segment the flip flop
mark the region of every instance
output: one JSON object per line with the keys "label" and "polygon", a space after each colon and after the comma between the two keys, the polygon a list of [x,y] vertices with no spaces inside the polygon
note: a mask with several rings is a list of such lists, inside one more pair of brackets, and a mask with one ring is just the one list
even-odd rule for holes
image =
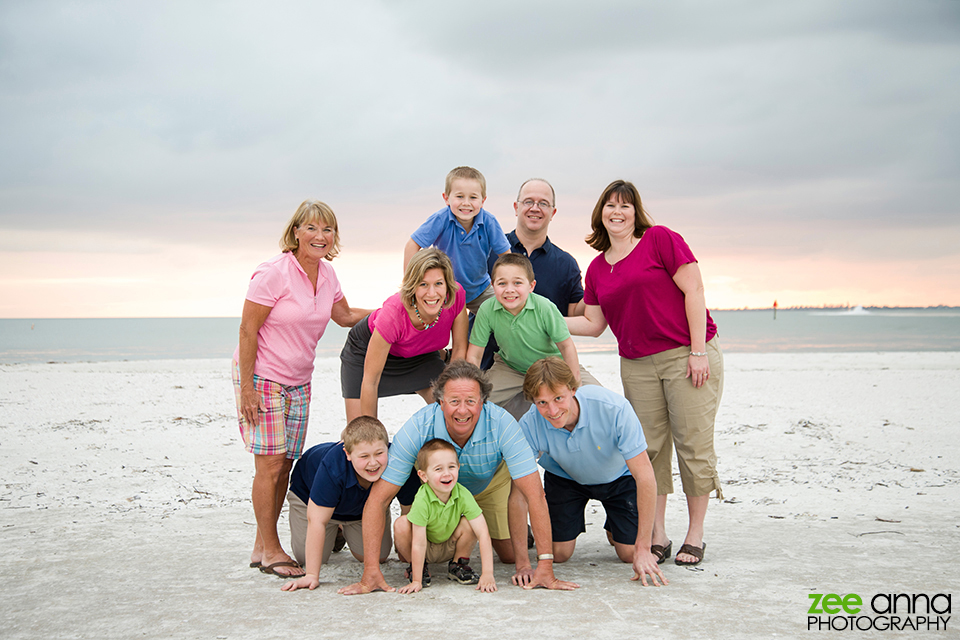
{"label": "flip flop", "polygon": [[682,545],[677,555],[686,554],[693,556],[698,559],[694,562],[688,562],[675,559],[675,564],[683,566],[693,566],[699,564],[703,559],[706,543],[704,542],[702,547],[698,548],[688,544]]}
{"label": "flip flop", "polygon": [[256,562],[251,562],[249,565],[250,568],[260,568],[262,565],[262,563],[258,561],[254,561]]}
{"label": "flip flop", "polygon": [[293,579],[301,577],[305,574],[295,575],[291,574],[287,575],[274,571],[274,568],[283,566],[301,568],[297,562],[293,561],[281,561],[268,565],[260,566],[259,569],[262,573],[279,576],[282,579]]}
{"label": "flip flop", "polygon": [[666,559],[670,558],[672,551],[672,541],[668,541],[667,546],[655,545],[651,545],[650,549],[651,553],[657,557],[657,565],[664,563]]}

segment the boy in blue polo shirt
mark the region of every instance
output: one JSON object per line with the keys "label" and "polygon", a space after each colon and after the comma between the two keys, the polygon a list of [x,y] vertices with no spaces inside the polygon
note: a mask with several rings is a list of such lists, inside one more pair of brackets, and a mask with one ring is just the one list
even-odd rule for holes
{"label": "boy in blue polo shirt", "polygon": [[551,357],[533,363],[526,372],[523,393],[534,405],[520,420],[521,429],[544,470],[544,485],[552,529],[554,562],[564,562],[574,554],[577,536],[585,531],[584,509],[591,498],[600,501],[606,513],[605,528],[620,560],[633,565],[634,577],[646,587],[648,574],[654,587],[667,582],[658,566],[670,553],[670,549],[655,549],[651,547],[657,490],[655,476],[646,452],[647,446],[641,426],[632,407],[625,398],[600,386],[579,386],[570,369],[562,359]]}
{"label": "boy in blue polo shirt", "polygon": [[[342,442],[319,444],[309,449],[297,462],[292,472],[288,497],[292,554],[305,570],[305,575],[281,586],[286,592],[303,588],[314,589],[319,585],[320,567],[327,562],[331,554],[338,526],[342,529],[350,550],[356,559],[363,561],[363,551],[361,518],[371,484],[379,479],[388,464],[388,436],[384,427],[376,418],[361,416],[350,422],[342,433]],[[390,527],[388,518],[380,551],[380,562],[385,561],[391,549]]]}
{"label": "boy in blue polo shirt", "polygon": [[[457,482],[459,475],[459,463],[456,450],[449,441],[437,438],[427,441],[417,454],[417,473],[423,484],[417,493],[409,512],[397,520],[395,527],[398,554],[411,560],[405,575],[411,582],[399,589],[399,593],[413,593],[430,584],[430,575],[427,566],[428,562],[448,561],[448,578],[463,584],[477,584],[477,590],[484,592],[497,591],[493,572],[493,550],[490,536],[482,511],[472,494]],[[469,566],[469,557],[479,540],[482,572],[479,577]]]}
{"label": "boy in blue polo shirt", "polygon": [[413,255],[423,247],[435,246],[445,252],[451,259],[456,279],[465,290],[468,309],[475,314],[483,301],[493,296],[487,269],[487,257],[492,251],[501,255],[511,250],[502,229],[494,216],[482,208],[486,198],[486,184],[484,176],[476,169],[463,166],[451,170],[446,177],[443,198],[447,206],[431,215],[412,235],[404,249],[404,272]]}

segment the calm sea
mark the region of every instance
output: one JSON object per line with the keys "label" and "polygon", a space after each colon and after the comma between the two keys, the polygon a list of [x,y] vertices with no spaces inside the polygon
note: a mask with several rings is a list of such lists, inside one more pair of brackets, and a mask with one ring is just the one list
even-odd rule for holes
{"label": "calm sea", "polygon": [[[721,344],[726,352],[840,352],[875,351],[960,351],[960,308],[916,309],[872,309],[846,311],[816,310],[780,310],[775,320],[771,310],[711,312],[718,326]],[[166,318],[162,319],[0,319],[0,364],[18,363],[207,358],[230,358],[236,346],[239,318]],[[316,351],[319,357],[338,356],[347,332],[331,322]],[[616,352],[616,341],[608,331],[599,338],[576,338],[578,349],[584,352]]]}

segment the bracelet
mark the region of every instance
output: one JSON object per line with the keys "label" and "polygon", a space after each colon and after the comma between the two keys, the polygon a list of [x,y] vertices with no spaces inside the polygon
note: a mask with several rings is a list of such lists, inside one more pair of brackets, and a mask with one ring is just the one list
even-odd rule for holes
{"label": "bracelet", "polygon": [[544,560],[553,560],[555,555],[551,554],[541,554],[537,556],[537,560],[539,561]]}
{"label": "bracelet", "polygon": [[691,351],[689,355],[692,356],[700,357],[707,356],[707,352],[697,352]]}

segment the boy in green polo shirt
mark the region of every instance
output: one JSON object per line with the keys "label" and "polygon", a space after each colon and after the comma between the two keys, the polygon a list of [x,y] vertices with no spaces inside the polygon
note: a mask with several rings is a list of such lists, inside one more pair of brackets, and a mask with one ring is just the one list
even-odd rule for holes
{"label": "boy in green polo shirt", "polygon": [[466,359],[479,367],[490,333],[494,335],[500,348],[487,375],[493,387],[490,400],[505,409],[518,421],[532,404],[524,398],[522,389],[525,375],[529,366],[538,360],[552,356],[562,357],[581,384],[601,384],[579,364],[577,351],[565,320],[555,305],[549,300],[533,292],[536,283],[532,265],[527,257],[519,254],[509,253],[500,257],[493,266],[492,275],[495,298],[485,301],[478,310],[470,337]]}
{"label": "boy in green polo shirt", "polygon": [[[410,583],[399,589],[400,593],[413,593],[430,584],[430,577],[427,567],[428,562],[441,562],[448,559],[448,578],[463,584],[477,584],[477,590],[484,592],[497,591],[493,572],[493,550],[490,536],[482,511],[471,493],[457,482],[459,475],[459,463],[455,447],[446,440],[436,438],[426,442],[419,451],[416,463],[418,475],[423,483],[415,497],[409,512],[394,523],[395,539],[398,553],[412,562],[405,571]],[[479,577],[469,566],[469,559],[474,546],[479,541],[482,571]]]}

